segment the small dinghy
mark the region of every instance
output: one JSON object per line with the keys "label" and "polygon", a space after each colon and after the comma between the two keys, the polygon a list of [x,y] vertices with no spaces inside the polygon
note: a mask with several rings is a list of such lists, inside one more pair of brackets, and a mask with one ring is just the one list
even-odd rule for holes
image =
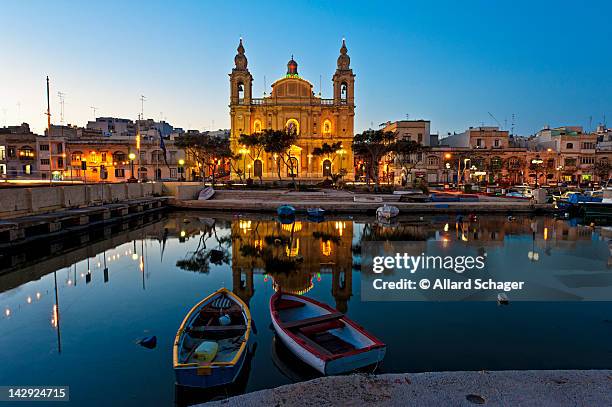
{"label": "small dinghy", "polygon": [[399,212],[399,210],[397,207],[385,204],[384,206],[378,208],[376,212],[377,216],[377,217],[381,218],[388,219],[398,216]]}
{"label": "small dinghy", "polygon": [[281,293],[277,292],[270,300],[270,312],[274,328],[278,336],[285,346],[301,360],[323,374],[328,375],[338,374],[377,364],[383,360],[387,346],[364,329],[335,309],[327,305],[301,295]]}
{"label": "small dinghy", "polygon": [[293,206],[289,205],[282,205],[277,208],[277,212],[278,216],[283,217],[290,217],[295,215],[295,209]]}
{"label": "small dinghy", "polygon": [[325,214],[325,210],[321,208],[307,208],[307,214],[309,217],[318,218],[323,217]]}
{"label": "small dinghy", "polygon": [[214,194],[215,192],[213,188],[211,187],[206,187],[200,191],[198,196],[198,200],[207,200],[211,198]]}
{"label": "small dinghy", "polygon": [[229,384],[233,382],[239,374],[248,351],[247,347],[251,333],[252,325],[250,312],[246,304],[237,296],[226,288],[222,288],[209,296],[193,307],[182,322],[175,339],[173,350],[173,364],[177,385],[192,387],[211,387]]}

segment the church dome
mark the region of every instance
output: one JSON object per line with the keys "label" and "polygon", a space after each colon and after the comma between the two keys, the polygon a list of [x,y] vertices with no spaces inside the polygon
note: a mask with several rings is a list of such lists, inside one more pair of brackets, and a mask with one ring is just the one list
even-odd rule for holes
{"label": "church dome", "polygon": [[296,76],[298,75],[298,71],[297,70],[298,66],[297,62],[293,59],[293,54],[290,60],[287,64],[287,75],[292,76]]}

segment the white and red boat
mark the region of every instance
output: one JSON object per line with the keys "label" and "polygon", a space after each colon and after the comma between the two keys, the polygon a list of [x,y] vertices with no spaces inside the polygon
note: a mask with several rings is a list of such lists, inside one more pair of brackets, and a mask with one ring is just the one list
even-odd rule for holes
{"label": "white and red boat", "polygon": [[353,321],[332,307],[307,297],[300,295],[276,292],[271,298],[270,303],[271,318],[276,333],[281,340],[297,357],[323,374],[330,375],[348,372],[365,367],[375,365],[383,360],[386,350],[386,345]]}

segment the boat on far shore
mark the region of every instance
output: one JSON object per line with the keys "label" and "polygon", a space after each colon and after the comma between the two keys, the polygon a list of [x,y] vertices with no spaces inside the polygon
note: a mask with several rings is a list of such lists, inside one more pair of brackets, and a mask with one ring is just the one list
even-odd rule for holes
{"label": "boat on far shore", "polygon": [[296,211],[294,207],[290,205],[282,205],[277,208],[277,213],[279,217],[292,217],[295,215],[295,211]]}
{"label": "boat on far shore", "polygon": [[324,216],[325,214],[325,210],[321,208],[317,207],[318,208],[307,208],[307,215],[310,217],[316,218],[320,218]]}
{"label": "boat on far shore", "polygon": [[384,206],[378,208],[376,212],[377,218],[389,219],[398,216],[400,211],[399,210],[396,206],[389,205],[385,204]]}
{"label": "boat on far shore", "polygon": [[207,200],[211,198],[215,194],[215,190],[211,187],[206,187],[199,192],[198,196],[198,200]]}

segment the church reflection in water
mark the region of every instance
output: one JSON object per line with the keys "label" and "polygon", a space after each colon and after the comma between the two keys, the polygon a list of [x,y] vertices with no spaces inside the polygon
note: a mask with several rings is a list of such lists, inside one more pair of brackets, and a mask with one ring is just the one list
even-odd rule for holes
{"label": "church reflection in water", "polygon": [[335,307],[342,312],[346,312],[348,302],[352,294],[352,252],[353,222],[338,220],[317,223],[301,220],[285,224],[272,220],[259,220],[237,219],[231,223],[233,291],[248,304],[254,293],[253,275],[258,274],[264,275],[264,281],[271,279],[274,289],[297,294],[303,294],[311,290],[316,279],[321,280],[321,275],[332,275],[332,294],[336,302]]}

